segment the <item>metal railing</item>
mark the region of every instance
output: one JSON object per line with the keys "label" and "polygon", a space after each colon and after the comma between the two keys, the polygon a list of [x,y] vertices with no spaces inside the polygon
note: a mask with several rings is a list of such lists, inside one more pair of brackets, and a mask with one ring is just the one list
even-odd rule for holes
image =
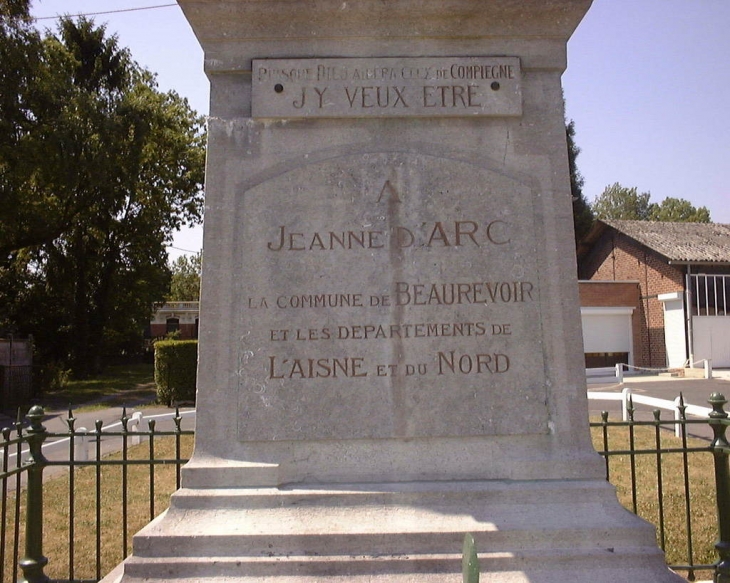
{"label": "metal railing", "polygon": [[[730,583],[730,447],[725,434],[730,421],[724,409],[727,401],[722,394],[714,393],[709,398],[710,409],[685,404],[681,395],[674,401],[667,401],[675,414],[672,419],[661,419],[661,409],[666,409],[659,399],[624,393],[605,393],[623,401],[623,420],[610,422],[608,411],[601,412],[601,420],[590,424],[600,435],[594,439],[598,453],[604,457],[607,479],[613,483],[626,482],[624,496],[619,496],[626,508],[656,524],[658,545],[666,551],[671,533],[674,556],[667,556],[669,566],[676,571],[685,572],[688,580],[694,581],[698,571],[713,571],[713,582]],[[702,549],[697,544],[696,522],[699,515],[717,512],[717,528],[713,530],[711,543],[705,533]],[[707,482],[707,475],[698,475],[696,468],[714,469],[714,478],[704,488],[712,490],[711,508],[707,508],[707,499],[699,495],[694,481]],[[634,399],[653,408],[650,419],[638,420]],[[713,432],[704,439],[690,439],[690,434],[703,427]],[[612,429],[621,432],[618,438],[611,438]],[[696,559],[713,555],[711,561]],[[681,561],[678,556],[680,547],[684,549]],[[617,471],[622,473],[624,480],[618,479]],[[690,413],[701,418],[688,419]],[[671,493],[666,484],[672,480]],[[677,462],[672,465],[668,462],[672,457]],[[614,465],[618,462],[623,462],[617,469]]]}
{"label": "metal railing", "polygon": [[[182,430],[183,414],[177,411],[171,415],[171,430],[161,430],[156,426],[163,416],[149,419],[145,430],[139,417],[124,414],[117,425],[103,428],[98,421],[93,431],[78,427],[71,411],[65,421],[69,431],[51,434],[42,426],[43,410],[35,406],[27,415],[28,427],[19,421],[2,431],[0,481],[2,529],[0,533],[0,571],[6,581],[48,582],[46,570],[51,571],[53,581],[87,583],[98,581],[131,552],[131,535],[163,509],[170,494],[180,486],[180,468],[187,460],[193,430]],[[669,557],[669,566],[693,580],[698,571],[711,569],[716,583],[730,583],[730,448],[725,433],[730,421],[724,407],[727,401],[721,394],[712,394],[708,419],[687,419],[687,407],[680,401],[678,418],[663,420],[657,409],[650,420],[636,420],[633,403],[629,398],[626,420],[612,421],[604,411],[600,420],[592,423],[597,451],[605,458],[607,479],[614,479],[622,472],[630,484],[623,503],[636,513],[642,514],[642,491],[655,498],[658,510],[650,517],[657,528],[659,545],[665,548],[668,538],[682,536],[686,552],[681,560]],[[695,500],[691,469],[694,456],[701,456],[700,464],[714,468],[711,500]],[[714,515],[710,548],[702,549],[693,522],[700,505],[709,506]],[[703,424],[713,432],[706,442],[691,443],[687,430]],[[683,533],[666,518],[671,509],[685,518]],[[670,470],[666,462],[669,455],[680,459],[679,470]],[[680,485],[669,492],[669,472],[675,473]],[[651,479],[641,473],[642,463],[653,467]],[[650,446],[637,441],[641,433],[649,432]],[[712,554],[712,560],[697,560],[698,551]],[[45,559],[44,544],[49,542],[57,543]],[[615,431],[626,433],[627,443],[617,442]],[[674,428],[679,427],[679,441],[671,441]],[[168,485],[159,485],[166,470]],[[108,486],[109,480],[115,481],[114,490]],[[43,481],[54,473],[57,479]]]}
{"label": "metal railing", "polygon": [[[42,582],[49,580],[45,572],[47,566],[53,581],[84,583],[98,581],[131,552],[131,536],[166,507],[170,494],[180,487],[180,473],[191,449],[193,430],[182,428],[182,419],[195,411],[156,416],[146,419],[147,429],[138,414],[127,416],[125,411],[119,422],[105,427],[97,420],[94,429],[78,428],[71,410],[65,422],[69,430],[59,433],[48,433],[41,423],[44,414],[41,407],[32,407],[27,416],[27,428],[19,419],[13,426],[3,430],[0,445],[0,482],[2,526],[0,532],[0,575],[3,581]],[[50,561],[44,556],[44,545],[53,547]],[[165,421],[172,427],[168,431],[158,428]]]}

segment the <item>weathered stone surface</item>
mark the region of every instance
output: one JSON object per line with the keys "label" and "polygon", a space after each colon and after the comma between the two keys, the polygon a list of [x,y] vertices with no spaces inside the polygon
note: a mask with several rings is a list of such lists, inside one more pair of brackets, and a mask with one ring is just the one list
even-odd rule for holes
{"label": "weathered stone surface", "polygon": [[[263,181],[241,195],[240,239],[244,241],[239,271],[258,274],[242,282],[235,305],[239,306],[239,440],[335,439],[457,436],[548,432],[544,363],[541,358],[540,302],[530,187],[473,164],[421,154],[360,153],[304,165]],[[501,413],[511,402],[524,408],[519,425]]]}
{"label": "weathered stone surface", "polygon": [[[503,583],[583,583],[587,580],[604,583],[649,581],[667,583],[679,580],[663,566],[663,556],[653,541],[653,529],[624,510],[613,512],[606,508],[605,500],[613,491],[606,482],[573,480],[548,484],[537,482],[422,482],[403,485],[396,493],[390,484],[343,484],[339,489],[315,488],[227,489],[203,493],[184,489],[175,495],[172,508],[135,537],[133,557],[125,564],[124,581],[166,580],[173,573],[184,581],[388,581],[409,582],[458,580],[461,562],[460,551],[464,532],[471,532],[479,542],[481,580]],[[602,536],[596,537],[596,519],[601,519]],[[226,520],[210,521],[215,516],[225,516]]]}
{"label": "weathered stone surface", "polygon": [[[483,581],[507,583],[680,581],[664,567],[651,527],[620,507],[589,441],[560,75],[564,69],[566,41],[589,6],[589,0],[383,1],[179,0],[205,50],[211,86],[196,449],[169,511],[139,534],[121,579],[126,582],[158,580],[441,582],[458,580],[462,536],[472,531],[482,555]],[[482,100],[481,80],[447,79],[433,92],[418,81],[375,79],[414,66],[441,71],[465,64],[514,63],[515,78],[503,79],[505,100],[469,113],[470,105]],[[386,98],[382,87],[398,87],[404,101],[422,100],[412,112],[371,113],[379,99],[401,109],[395,90]],[[371,85],[355,78],[355,69],[373,77]]]}
{"label": "weathered stone surface", "polygon": [[252,67],[252,118],[356,117],[456,117],[521,115],[522,111],[521,86],[521,73],[519,59],[512,57],[497,57],[435,58],[422,57],[418,58],[378,58],[254,60]]}

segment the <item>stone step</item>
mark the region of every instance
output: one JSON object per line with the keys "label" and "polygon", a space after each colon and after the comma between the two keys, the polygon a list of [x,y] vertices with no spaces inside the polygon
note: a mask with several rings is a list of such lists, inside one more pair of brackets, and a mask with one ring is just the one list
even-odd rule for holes
{"label": "stone step", "polygon": [[[633,575],[628,581],[663,581],[648,574],[666,571],[662,553],[656,548],[654,528],[618,506],[612,486],[601,480],[558,480],[537,482],[496,481],[452,483],[325,484],[308,487],[262,488],[184,489],[176,493],[169,509],[134,537],[134,555],[125,562],[124,583],[152,580],[249,583],[268,580],[284,583],[326,581],[364,583],[444,583],[460,579],[462,539],[467,532],[475,535],[484,582],[514,583],[561,582],[621,583],[624,572]],[[677,581],[676,574],[665,581]]]}
{"label": "stone step", "polygon": [[[124,568],[124,583],[135,583],[151,579],[172,581],[176,583],[217,582],[253,583],[276,579],[283,583],[326,581],[421,583],[441,583],[446,580],[459,581],[462,561],[460,553],[447,554],[383,555],[259,557],[170,557],[153,559],[136,557],[128,558]],[[675,582],[677,577],[666,569],[666,579],[656,577],[658,563],[661,569],[662,556],[653,549],[623,549],[620,553],[620,574],[617,579],[617,558],[613,553],[603,550],[589,550],[578,553],[570,550],[535,551],[518,553],[492,552],[479,552],[481,582],[518,583],[615,583],[647,581],[654,583]]]}
{"label": "stone step", "polygon": [[465,497],[483,503],[516,504],[530,504],[538,494],[542,500],[558,503],[567,502],[572,504],[581,502],[604,501],[606,495],[611,496],[615,488],[603,480],[580,480],[524,481],[494,480],[490,481],[419,482],[355,484],[329,484],[286,486],[275,488],[209,488],[203,489],[181,488],[172,496],[172,505],[177,508],[194,509],[278,508],[283,505],[324,504],[328,505],[334,503],[350,507],[377,503],[398,504],[407,504],[417,499],[421,503],[447,502],[451,500],[461,505]]}
{"label": "stone step", "polygon": [[146,529],[134,537],[134,555],[142,557],[155,557],[173,555],[196,557],[214,553],[221,556],[286,556],[297,553],[326,554],[336,548],[339,554],[350,555],[366,551],[370,554],[410,554],[417,548],[423,552],[444,552],[461,546],[465,533],[470,532],[477,538],[480,546],[501,552],[527,548],[534,550],[557,549],[589,550],[599,548],[608,552],[623,545],[644,546],[650,541],[654,530],[631,528],[613,528],[599,539],[595,535],[595,530],[586,525],[569,528],[531,528],[505,530],[487,529],[477,525],[460,529],[434,529],[429,532],[415,532],[406,530],[381,533],[369,532],[360,533],[353,529],[346,533],[334,528],[329,533],[295,534],[286,531],[261,533],[215,534],[194,527],[199,524],[196,520],[190,527],[177,534],[156,533]]}
{"label": "stone step", "polygon": [[580,548],[585,549],[654,545],[654,528],[620,507],[617,512],[607,512],[607,506],[617,506],[613,488],[604,481],[572,481],[525,483],[503,481],[460,484],[445,483],[342,485],[312,488],[262,489],[181,490],[175,495],[168,511],[134,536],[135,555],[150,557],[171,555],[194,556],[209,553],[219,556],[284,556],[304,553],[354,555],[365,551],[370,554],[407,554],[413,551],[443,553],[460,547],[464,534],[471,531],[488,550],[510,552],[516,549]]}

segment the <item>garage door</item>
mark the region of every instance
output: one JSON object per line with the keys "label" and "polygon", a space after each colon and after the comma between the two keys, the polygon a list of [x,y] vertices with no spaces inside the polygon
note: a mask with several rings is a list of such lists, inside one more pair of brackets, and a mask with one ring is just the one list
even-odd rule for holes
{"label": "garage door", "polygon": [[694,349],[693,357],[696,362],[705,359],[711,359],[713,368],[723,368],[730,367],[730,316],[695,316],[691,319],[693,323]]}
{"label": "garage door", "polygon": [[629,307],[582,307],[581,312],[584,346],[584,352],[591,357],[587,360],[596,362],[603,354],[607,362],[611,360],[611,355],[622,354],[628,355],[627,364],[633,364],[633,341],[631,319],[633,308]]}

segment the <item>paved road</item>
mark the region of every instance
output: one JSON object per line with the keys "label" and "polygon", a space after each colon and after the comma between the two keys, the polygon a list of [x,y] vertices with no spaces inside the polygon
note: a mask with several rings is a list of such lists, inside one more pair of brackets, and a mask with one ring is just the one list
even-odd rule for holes
{"label": "paved road", "polygon": [[[102,407],[81,412],[75,411],[71,412],[75,419],[74,425],[76,429],[83,427],[89,430],[93,430],[97,421],[101,421],[103,427],[119,422],[124,412],[123,407],[103,407],[104,398],[94,403]],[[69,430],[68,421],[68,408],[45,408],[43,424],[47,431],[51,433],[63,433]],[[142,399],[127,406],[127,416],[131,417],[135,411],[140,411],[145,418],[157,415],[169,414],[174,412],[174,408],[150,405],[155,397],[151,396],[146,399]],[[15,419],[0,413],[0,428],[14,425]],[[172,429],[173,423],[166,421],[159,421],[156,429],[161,431]],[[188,423],[183,423],[183,429],[195,428]],[[179,410],[183,411],[190,410],[190,406]],[[144,429],[148,429],[146,423]]]}
{"label": "paved road", "polygon": [[[712,393],[720,393],[730,400],[730,371],[724,370],[713,372],[714,379],[698,379],[678,378],[659,376],[648,376],[626,377],[622,385],[589,385],[588,393],[603,392],[620,393],[625,387],[629,387],[632,393],[672,401],[681,393],[686,404],[709,408],[708,399]],[[621,420],[621,402],[589,399],[589,410],[592,417],[597,416],[604,410],[609,411],[609,420]],[[634,418],[652,420],[653,407],[639,404],[635,404],[636,413]],[[711,438],[712,433],[708,426],[691,426],[690,434],[707,439]],[[669,411],[662,411],[661,419],[673,419],[673,413]],[[730,403],[725,409],[730,413]]]}
{"label": "paved road", "polygon": [[[68,410],[52,410],[45,411],[43,425],[50,434],[57,434],[48,437],[44,443],[44,454],[47,459],[54,461],[67,461],[69,457],[69,438],[63,435],[69,433]],[[102,432],[107,431],[118,432],[122,430],[120,422],[124,411],[121,407],[108,407],[84,412],[73,412],[75,420],[74,425],[75,430],[95,431],[97,420],[102,423]],[[127,417],[133,417],[138,410],[142,416],[139,426],[139,431],[149,431],[148,419],[155,419],[155,431],[171,431],[175,429],[175,424],[171,416],[176,411],[172,408],[153,406],[143,406],[138,409],[127,408]],[[108,436],[101,439],[101,456],[119,451],[122,447],[122,437]],[[191,407],[179,409],[182,417],[181,428],[187,430],[195,428],[195,419]],[[44,473],[45,478],[66,470],[66,466],[49,466]],[[96,459],[95,440],[87,443],[88,460]],[[12,426],[14,420],[3,416],[0,420],[0,427]],[[15,456],[11,454],[10,467],[15,465]],[[83,459],[83,454],[77,450],[76,459]],[[127,426],[131,431],[134,424],[132,420]]]}

